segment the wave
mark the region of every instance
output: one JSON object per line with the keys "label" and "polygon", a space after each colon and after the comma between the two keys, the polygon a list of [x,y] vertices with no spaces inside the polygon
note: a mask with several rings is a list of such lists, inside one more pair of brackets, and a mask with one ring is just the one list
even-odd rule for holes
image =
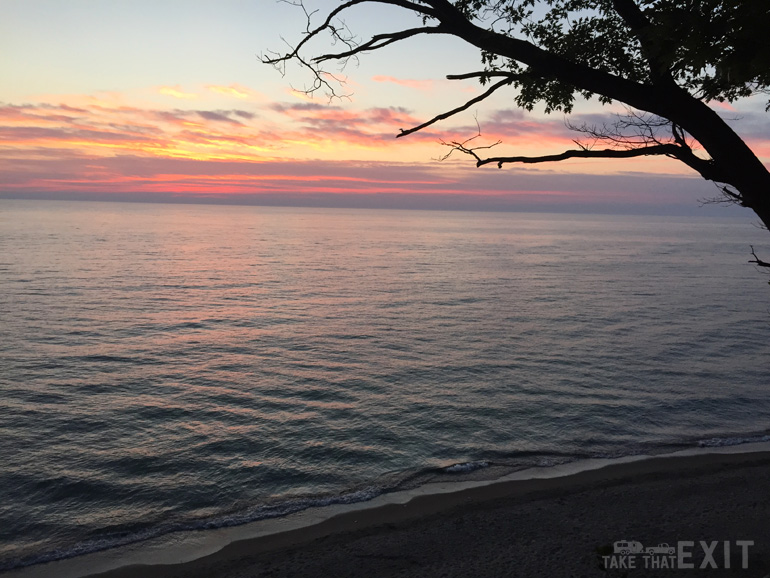
{"label": "wave", "polygon": [[746,437],[742,436],[736,437],[716,437],[697,441],[698,447],[724,447],[740,445],[751,443],[770,442],[770,435],[764,434],[766,435],[755,435]]}
{"label": "wave", "polygon": [[334,496],[311,497],[294,499],[275,504],[263,505],[245,511],[192,522],[161,526],[145,530],[117,535],[107,535],[99,539],[84,541],[69,548],[52,550],[37,555],[0,562],[0,572],[84,555],[141,542],[175,532],[184,532],[222,528],[236,526],[267,519],[282,517],[312,508],[366,502],[382,494],[386,489],[371,486]]}
{"label": "wave", "polygon": [[448,473],[462,473],[469,472],[484,468],[488,468],[490,464],[486,461],[476,461],[472,462],[468,462],[455,464],[442,469]]}
{"label": "wave", "polygon": [[483,479],[496,479],[514,471],[535,467],[549,467],[594,458],[616,458],[640,454],[659,455],[687,447],[712,448],[734,446],[752,443],[770,442],[770,433],[760,433],[708,438],[660,445],[644,449],[640,447],[628,448],[623,452],[570,455],[558,453],[551,455],[526,451],[509,454],[509,459],[495,460],[482,459],[455,463],[447,466],[419,468],[408,472],[398,472],[385,476],[376,483],[333,495],[309,496],[289,499],[270,504],[262,504],[243,510],[194,521],[163,525],[132,532],[108,533],[100,538],[81,542],[68,548],[56,549],[30,556],[0,561],[0,571],[4,571],[71,558],[138,543],[173,533],[216,529],[243,525],[264,520],[285,517],[308,509],[367,502],[381,495],[424,486],[437,481],[460,481],[466,479],[463,475],[486,470],[491,471]]}

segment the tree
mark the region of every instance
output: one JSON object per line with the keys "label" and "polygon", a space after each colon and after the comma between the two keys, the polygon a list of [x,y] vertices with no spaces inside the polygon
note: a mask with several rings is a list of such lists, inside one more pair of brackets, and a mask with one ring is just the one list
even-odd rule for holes
{"label": "tree", "polygon": [[[770,88],[770,44],[764,38],[770,27],[770,3],[766,0],[453,0],[341,0],[318,24],[300,2],[309,22],[303,39],[287,53],[270,53],[261,60],[282,70],[287,62],[296,61],[312,70],[314,81],[308,92],[324,89],[334,95],[333,77],[323,67],[326,62],[343,61],[415,36],[442,34],[458,37],[481,51],[481,70],[447,77],[451,79],[475,78],[488,87],[481,95],[396,136],[403,137],[468,108],[502,88],[515,88],[514,102],[528,111],[541,101],[547,111],[571,112],[577,95],[607,104],[617,100],[628,107],[628,115],[602,127],[575,127],[590,137],[588,144],[580,143],[577,149],[543,157],[511,156],[482,156],[484,147],[471,147],[469,141],[448,143],[456,150],[473,156],[478,166],[490,164],[555,162],[569,158],[625,158],[661,154],[681,161],[704,178],[716,182],[727,200],[752,209],[766,226],[770,227],[770,172],[741,137],[707,104],[711,101],[730,102]],[[420,16],[422,25],[379,34],[358,42],[341,21],[345,13],[368,4],[386,4]],[[340,50],[308,58],[304,55],[312,39],[328,33]]]}

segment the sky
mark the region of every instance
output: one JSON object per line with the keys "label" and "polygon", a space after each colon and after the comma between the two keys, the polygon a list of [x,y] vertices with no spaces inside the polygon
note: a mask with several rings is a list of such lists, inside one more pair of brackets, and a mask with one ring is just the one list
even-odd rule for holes
{"label": "sky", "polygon": [[[478,95],[483,89],[473,81],[449,81],[445,75],[481,70],[478,51],[456,39],[436,36],[414,39],[365,55],[335,74],[346,81],[339,91],[348,97],[329,101],[322,93],[310,98],[301,91],[312,79],[298,67],[290,67],[284,76],[259,60],[259,55],[297,43],[305,27],[305,15],[298,7],[270,0],[0,0],[0,197],[214,202],[283,205],[693,214],[712,215],[725,210],[701,202],[717,196],[717,189],[674,160],[663,158],[619,160],[577,160],[539,165],[476,168],[468,156],[456,155],[440,160],[449,150],[440,141],[465,140],[481,132],[477,144],[499,143],[494,154],[550,154],[573,148],[577,135],[566,127],[564,115],[516,109],[512,91],[503,91],[465,112],[409,136],[396,139],[399,130],[415,126]],[[770,119],[760,98],[716,107],[733,124],[765,162],[770,162]],[[402,11],[391,7],[365,7],[349,14],[345,24],[359,37],[420,23]],[[573,124],[605,122],[623,108],[582,101],[570,119]],[[326,10],[336,2],[310,0],[309,9]]]}

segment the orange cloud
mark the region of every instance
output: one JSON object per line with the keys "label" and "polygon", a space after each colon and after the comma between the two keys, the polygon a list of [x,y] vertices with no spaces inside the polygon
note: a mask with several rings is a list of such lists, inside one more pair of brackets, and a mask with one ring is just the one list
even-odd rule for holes
{"label": "orange cloud", "polygon": [[206,88],[210,91],[241,99],[245,99],[249,97],[252,91],[249,89],[236,84],[233,84],[228,86],[210,85],[206,85]]}
{"label": "orange cloud", "polygon": [[[364,148],[377,148],[383,151],[389,145],[396,145],[396,136],[402,130],[422,122],[406,109],[393,107],[385,108],[354,109],[316,103],[289,104],[277,103],[271,106],[272,110],[288,117],[296,128],[292,131],[285,133],[285,140],[326,146],[332,143]],[[427,140],[435,144],[439,138],[436,133],[426,131],[416,135],[411,140],[398,142],[398,148],[404,150],[415,144],[423,143]]]}
{"label": "orange cloud", "polygon": [[170,96],[181,99],[196,99],[198,95],[191,93],[186,93],[182,91],[178,84],[177,86],[169,87],[165,86],[159,88],[158,92],[163,95]]}
{"label": "orange cloud", "polygon": [[[263,106],[218,109],[147,108],[117,104],[97,104],[81,98],[76,105],[47,102],[19,105],[0,105],[0,191],[122,191],[263,194],[393,194],[517,196],[565,199],[575,195],[584,199],[595,199],[596,174],[635,170],[670,174],[687,168],[665,157],[614,163],[587,159],[529,167],[523,171],[514,166],[500,172],[493,167],[474,170],[472,158],[459,154],[440,164],[430,160],[448,151],[438,144],[439,139],[462,141],[477,134],[478,127],[469,112],[398,140],[399,129],[415,126],[426,120],[408,109],[393,107],[354,108],[354,104],[326,105],[316,102],[286,102]],[[503,144],[483,153],[498,155],[555,153],[573,147],[573,135],[559,118],[538,118],[513,110],[497,110],[479,118],[483,135],[473,142],[481,147],[502,140]],[[755,132],[746,136],[754,150],[767,159],[770,141],[761,122],[745,121]],[[632,200],[638,191],[625,192],[627,178],[604,174],[617,192]],[[595,122],[594,118],[584,114],[573,121]],[[549,179],[549,185],[537,188],[538,179]],[[578,191],[578,182],[588,183]]]}
{"label": "orange cloud", "polygon": [[63,105],[40,104],[0,107],[0,150],[5,154],[12,152],[17,159],[25,151],[68,150],[96,158],[121,154],[134,154],[175,158],[215,159],[244,159],[261,160],[275,148],[274,135],[264,136],[255,122],[257,114],[244,110],[157,110],[132,107],[101,107],[75,108]]}
{"label": "orange cloud", "polygon": [[[244,109],[204,110],[152,109],[124,106],[74,106],[43,103],[35,105],[0,106],[0,153],[18,158],[45,155],[45,151],[64,150],[95,158],[125,154],[158,157],[203,160],[248,160],[262,162],[269,158],[299,158],[381,160],[418,159],[426,162],[449,151],[438,144],[441,139],[463,141],[477,134],[477,124],[449,124],[453,119],[400,139],[395,138],[401,131],[425,121],[406,109],[396,107],[360,109],[311,103],[276,103],[269,107],[267,115]],[[482,134],[473,144],[479,146],[491,145],[499,140],[503,143],[487,153],[497,155],[520,154],[530,155],[555,153],[574,146],[570,141],[575,135],[559,120],[533,118],[516,111],[502,110],[480,119]],[[640,159],[633,164],[613,163],[591,160],[576,160],[557,165],[543,165],[536,170],[562,171],[579,166],[591,172],[622,170],[624,166],[640,166]],[[665,159],[646,161],[655,164],[656,170],[677,171],[680,167]],[[465,165],[471,160],[456,154],[458,163]]]}
{"label": "orange cloud", "polygon": [[288,94],[300,100],[308,102],[314,102],[314,99],[312,95],[302,91],[292,88],[288,88],[284,90]]}

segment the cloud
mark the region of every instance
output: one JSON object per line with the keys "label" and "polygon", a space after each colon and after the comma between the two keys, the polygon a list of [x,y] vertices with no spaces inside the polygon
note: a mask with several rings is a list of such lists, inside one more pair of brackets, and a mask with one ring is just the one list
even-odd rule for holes
{"label": "cloud", "polygon": [[[198,106],[193,110],[118,105],[114,103],[71,106],[50,101],[31,104],[0,104],[0,191],[4,194],[100,194],[106,191],[149,194],[220,194],[269,196],[358,195],[429,195],[469,199],[475,195],[509,207],[518,204],[577,203],[642,205],[647,203],[714,196],[713,187],[704,181],[672,175],[683,166],[669,159],[640,159],[618,162],[583,160],[524,168],[512,165],[501,171],[489,166],[476,170],[471,158],[459,154],[442,163],[430,161],[445,151],[438,142],[440,138],[463,140],[478,133],[470,113],[452,118],[402,139],[395,138],[401,128],[416,126],[426,119],[401,106],[360,108],[353,104],[325,105],[315,102],[295,102],[211,109]],[[539,154],[573,148],[571,133],[561,117],[538,118],[514,109],[500,109],[479,117],[483,136],[473,142],[482,145],[503,141],[491,154]],[[770,159],[770,137],[767,120],[749,112],[740,123],[749,125],[745,134],[754,150]],[[572,122],[598,122],[603,116],[575,115]],[[648,169],[653,173],[642,176],[630,172]],[[603,171],[623,174],[596,175]]]}
{"label": "cloud", "polygon": [[100,160],[73,158],[42,159],[21,169],[17,163],[0,157],[0,170],[8,177],[0,191],[0,197],[77,198],[109,198],[153,200],[205,199],[262,204],[420,208],[448,208],[478,210],[531,210],[659,212],[663,209],[694,213],[700,212],[697,201],[712,194],[714,188],[701,179],[661,175],[632,174],[611,175],[559,174],[515,168],[510,170],[476,169],[467,166],[461,172],[441,163],[348,162],[307,160],[253,162],[232,160],[225,161],[158,158],[121,155]]}
{"label": "cloud", "polygon": [[277,102],[268,106],[272,111],[291,115],[298,113],[302,114],[308,111],[317,111],[340,110],[342,109],[340,107],[331,105],[323,105],[317,102],[291,103],[286,103]]}
{"label": "cloud", "polygon": [[[476,122],[469,123],[469,114],[456,116],[401,139],[394,138],[403,130],[418,125],[427,120],[402,107],[355,108],[349,105],[325,105],[315,102],[272,103],[265,108],[273,114],[262,116],[249,109],[199,109],[192,110],[93,105],[77,107],[47,103],[24,105],[0,105],[0,124],[6,139],[0,146],[6,154],[13,148],[15,158],[24,148],[72,148],[97,156],[127,153],[202,159],[251,158],[262,160],[265,154],[284,156],[322,155],[330,158],[421,158],[426,160],[444,153],[438,141],[464,141],[478,133]],[[568,129],[562,118],[530,116],[515,109],[494,110],[478,119],[482,134],[472,143],[479,147],[501,142],[494,150],[495,155],[531,155],[557,153],[574,146],[572,140],[577,135]],[[767,158],[770,142],[768,124],[759,113],[749,113],[743,120],[731,121],[763,158]],[[629,164],[587,160],[572,160],[570,166],[584,165],[587,170],[618,170]],[[572,115],[571,122],[595,124],[613,119],[600,115]],[[666,160],[647,161],[661,168]],[[417,157],[414,147],[421,147]]]}
{"label": "cloud", "polygon": [[178,85],[171,87],[167,86],[161,87],[158,90],[159,93],[163,95],[170,96],[181,99],[196,99],[198,95],[191,93],[187,93],[183,92],[180,86]]}
{"label": "cloud", "polygon": [[[401,130],[420,124],[420,120],[412,115],[408,109],[400,107],[376,107],[364,109],[346,108],[332,105],[326,106],[316,103],[276,103],[271,106],[272,110],[288,117],[294,122],[298,130],[293,134],[304,140],[314,140],[318,142],[334,142],[363,147],[382,147],[385,142],[395,142],[395,138]],[[438,140],[436,133],[426,131],[416,135],[411,139],[411,143]]]}
{"label": "cloud", "polygon": [[235,83],[228,86],[214,85],[205,85],[207,89],[213,92],[241,99],[249,98],[252,92],[251,90]]}
{"label": "cloud", "polygon": [[93,106],[75,111],[71,107],[40,103],[40,104],[0,106],[0,154],[13,153],[14,158],[22,157],[25,150],[37,158],[43,149],[60,150],[65,149],[78,150],[82,155],[97,158],[119,154],[137,154],[162,157],[217,158],[250,158],[256,160],[275,147],[259,144],[263,142],[275,142],[275,135],[270,132],[266,134],[258,124],[256,113],[246,110],[165,110],[122,106],[118,107]]}
{"label": "cloud", "polygon": [[398,142],[398,146],[404,148],[417,144],[434,144],[438,155],[440,141],[464,141],[478,134],[480,127],[482,133],[476,144],[489,145],[501,140],[501,147],[515,147],[524,149],[520,154],[551,152],[560,152],[566,147],[571,147],[576,134],[567,128],[562,118],[538,118],[524,113],[516,109],[505,109],[493,111],[478,119],[478,126],[470,113],[464,113],[431,125],[396,142],[396,137],[402,131],[422,124],[431,117],[418,117],[409,109],[402,107],[374,107],[365,109],[335,105],[326,105],[315,102],[297,103],[274,103],[268,108],[291,119],[296,130],[290,137],[305,141],[327,142],[332,141],[362,147],[383,147],[387,143]]}
{"label": "cloud", "polygon": [[288,88],[284,91],[291,96],[300,100],[311,102],[314,100],[312,94],[309,94],[303,91],[297,90],[293,88]]}
{"label": "cloud", "polygon": [[10,127],[0,126],[0,135],[5,144],[15,142],[39,142],[47,140],[65,141],[63,140],[97,143],[120,141],[134,143],[137,139],[137,135],[117,132],[94,130],[35,127]]}
{"label": "cloud", "polygon": [[198,115],[207,120],[211,120],[215,121],[232,123],[236,124],[241,125],[242,123],[234,119],[229,116],[228,111],[210,111],[200,110],[196,111]]}

